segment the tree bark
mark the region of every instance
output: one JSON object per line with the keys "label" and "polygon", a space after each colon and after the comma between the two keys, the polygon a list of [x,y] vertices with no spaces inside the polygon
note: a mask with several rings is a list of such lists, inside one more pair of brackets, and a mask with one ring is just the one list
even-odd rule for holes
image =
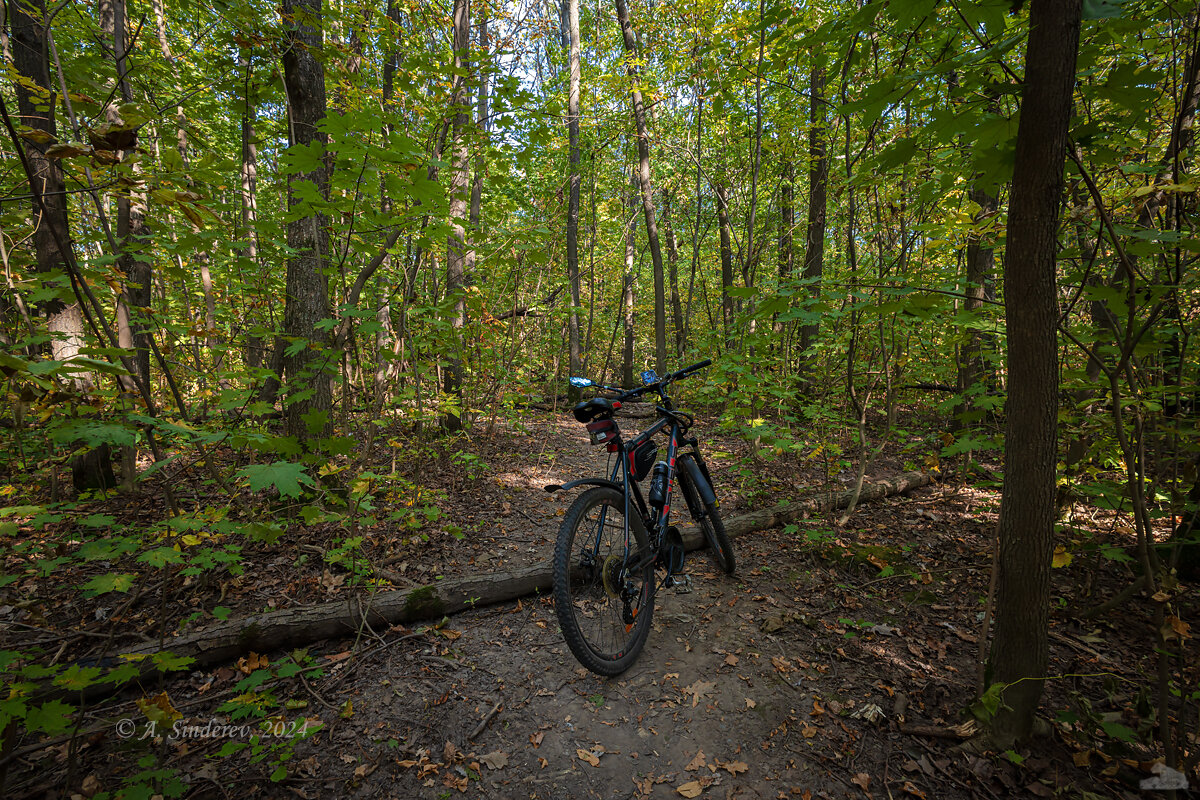
{"label": "tree bark", "polygon": [[453,432],[462,429],[462,330],[465,324],[465,303],[462,293],[464,286],[468,246],[465,229],[468,218],[468,193],[469,149],[466,136],[469,119],[468,109],[470,98],[465,75],[469,67],[468,53],[470,38],[470,0],[455,0],[453,14],[454,81],[455,85],[452,103],[454,109],[449,192],[449,218],[450,232],[447,238],[447,297],[454,297],[454,310],[451,320],[451,355],[443,374],[443,392],[456,403],[457,409],[445,412],[440,422],[444,431]]}
{"label": "tree bark", "polygon": [[623,282],[622,302],[624,317],[624,328],[622,370],[622,386],[633,387],[634,357],[634,266],[636,251],[636,197],[635,192],[636,178],[631,168],[631,181],[626,200],[626,213],[627,223],[625,241],[625,268]]}
{"label": "tree bark", "polygon": [[[12,62],[17,72],[30,82],[15,82],[20,123],[56,138],[55,92],[51,85],[47,49],[48,43],[41,23],[45,13],[44,0],[8,1],[8,13],[11,29]],[[69,293],[68,284],[61,283],[69,266],[59,245],[70,246],[69,215],[62,170],[58,160],[45,158],[45,148],[50,144],[25,141],[24,148],[32,172],[30,190],[35,195],[32,206],[33,242],[36,269],[46,285],[52,284],[60,291]],[[52,359],[67,360],[77,355],[84,343],[84,317],[77,301],[55,298],[41,303],[40,310],[46,316]],[[85,390],[93,384],[90,372],[73,372],[71,381],[77,390]]]}
{"label": "tree bark", "polygon": [[733,287],[733,272],[732,239],[728,208],[728,188],[720,182],[714,187],[716,196],[720,237],[722,302],[722,319],[726,351],[732,350],[733,342],[734,299],[730,292]]}
{"label": "tree bark", "polygon": [[[247,267],[258,270],[257,195],[257,146],[254,129],[256,112],[251,96],[252,52],[247,46],[239,54],[238,66],[244,71],[243,82],[243,106],[241,118],[240,221],[238,233],[240,241],[239,256]],[[246,365],[251,368],[261,367],[268,360],[264,358],[264,343],[261,335],[251,332],[246,339],[244,358]],[[261,324],[261,320],[252,318],[249,322]]]}
{"label": "tree bark", "polygon": [[678,360],[683,358],[685,346],[684,323],[682,305],[678,282],[678,251],[676,239],[671,221],[670,195],[665,188],[663,192],[663,220],[667,243],[668,265],[668,276],[670,287],[670,299],[675,340],[675,355]]}
{"label": "tree bark", "polygon": [[668,371],[666,339],[665,285],[664,270],[653,201],[649,156],[649,141],[645,116],[645,106],[639,85],[640,71],[633,60],[637,55],[637,47],[626,0],[616,0],[618,19],[622,28],[624,45],[628,57],[627,72],[631,80],[631,96],[636,129],[639,161],[637,174],[641,192],[643,210],[654,275],[655,307],[655,351],[656,369],[660,375]]}
{"label": "tree bark", "polygon": [[[810,76],[809,182],[808,205],[803,276],[808,283],[807,293],[813,300],[820,300],[823,273],[826,220],[827,188],[829,167],[826,132],[826,112],[823,94],[825,83],[824,71],[818,66],[813,66]],[[802,325],[800,331],[801,376],[806,380],[811,370],[812,350],[819,332],[819,323],[815,321]]]}
{"label": "tree bark", "polygon": [[[314,435],[326,436],[332,427],[332,394],[329,365],[336,362],[327,351],[331,339],[322,322],[331,318],[328,290],[328,262],[329,244],[327,215],[308,207],[308,213],[287,223],[288,246],[296,252],[287,263],[284,333],[290,344],[281,359],[288,386],[285,416],[287,433],[304,442]],[[322,17],[322,0],[283,0],[283,17],[288,43],[283,54],[284,79],[290,117],[289,144],[296,148],[314,148],[320,151],[320,158],[310,170],[288,175],[288,206],[293,213],[308,206],[295,191],[301,182],[313,183],[320,198],[328,200],[330,174],[324,147],[328,138],[317,127],[327,112],[324,69],[317,57],[323,46]]]}
{"label": "tree bark", "polygon": [[1005,310],[1008,339],[1007,367],[1009,392],[1006,409],[1005,478],[998,526],[995,633],[990,652],[991,682],[1002,684],[1002,704],[992,724],[994,738],[1002,745],[1029,737],[1046,675],[1050,570],[1053,547],[1058,384],[1055,260],[1065,158],[1081,18],[1081,0],[1031,0],[1030,31],[1018,129],[1005,258]]}
{"label": "tree bark", "polygon": [[[571,298],[568,326],[569,371],[572,376],[582,375],[582,363],[579,316],[581,311],[581,298],[578,245],[580,193],[580,148],[579,144],[580,84],[581,79],[580,50],[579,0],[566,0],[568,7],[568,16],[570,40],[569,67],[570,79],[568,109],[570,175],[566,238],[568,270]],[[569,389],[569,396],[574,402],[580,398],[580,390],[572,385]]]}

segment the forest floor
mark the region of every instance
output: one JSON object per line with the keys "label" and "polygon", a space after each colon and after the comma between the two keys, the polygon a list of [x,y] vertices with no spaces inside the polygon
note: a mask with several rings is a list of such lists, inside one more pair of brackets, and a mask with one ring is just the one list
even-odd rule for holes
{"label": "forest floor", "polygon": [[[279,670],[271,689],[284,727],[308,722],[316,732],[305,740],[267,739],[234,755],[211,757],[249,737],[198,730],[210,722],[242,724],[217,709],[252,668],[288,664],[288,653],[262,653],[143,689],[197,732],[185,738],[144,736],[148,712],[128,694],[88,710],[85,736],[38,750],[23,741],[7,777],[7,797],[84,796],[118,789],[141,765],[173,768],[189,797],[800,798],[1136,797],[1155,754],[1101,734],[1103,719],[1139,729],[1138,686],[1150,686],[1152,614],[1149,604],[1134,600],[1116,616],[1083,625],[1078,612],[1122,589],[1126,576],[1095,554],[1056,571],[1050,673],[1043,713],[1084,716],[1020,752],[969,754],[953,734],[977,694],[979,641],[987,593],[999,492],[946,481],[859,508],[838,528],[838,512],[734,539],[739,569],[733,577],[719,574],[703,550],[688,554],[691,593],[660,592],[649,641],[637,664],[617,679],[603,679],[581,668],[563,643],[549,597],[529,597],[409,628],[365,629],[355,638],[315,643],[306,652],[324,675],[303,679]],[[403,585],[546,562],[573,492],[547,494],[541,486],[601,472],[605,458],[568,415],[532,411],[457,444],[458,450],[412,469],[442,512],[437,520],[402,533],[386,523],[362,530],[365,550]],[[230,586],[194,585],[166,615],[172,620],[219,600],[236,615],[354,596],[353,575],[312,555],[332,546],[334,532],[316,522],[246,554],[248,573]],[[790,456],[754,461],[743,438],[715,431],[715,420],[701,415],[698,429],[727,518],[794,498],[828,484],[821,459]],[[866,480],[894,475],[929,454],[921,448],[901,455],[899,441],[869,463]],[[0,633],[7,639],[33,627],[18,589],[0,600]],[[60,630],[96,611],[66,599],[38,625]],[[1078,521],[1122,548],[1118,519],[1088,510]],[[151,599],[126,613],[131,630],[163,608]],[[119,514],[130,498],[113,498],[83,510]],[[844,488],[855,476],[844,467],[831,481]],[[267,779],[282,762],[287,776],[276,784]],[[137,733],[128,737],[121,720],[134,720]]]}

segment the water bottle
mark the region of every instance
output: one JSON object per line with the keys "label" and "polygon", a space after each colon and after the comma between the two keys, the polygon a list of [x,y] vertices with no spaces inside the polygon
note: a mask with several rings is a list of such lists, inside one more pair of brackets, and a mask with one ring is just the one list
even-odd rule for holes
{"label": "water bottle", "polygon": [[651,506],[656,509],[661,509],[665,502],[666,496],[666,489],[668,466],[665,461],[658,461],[654,466],[651,480],[648,492],[648,499]]}

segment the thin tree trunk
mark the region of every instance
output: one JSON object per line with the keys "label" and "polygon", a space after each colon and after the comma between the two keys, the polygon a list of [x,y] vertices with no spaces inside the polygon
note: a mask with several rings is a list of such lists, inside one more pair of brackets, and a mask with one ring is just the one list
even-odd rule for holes
{"label": "thin tree trunk", "polygon": [[[826,114],[823,95],[825,83],[823,69],[814,65],[810,75],[809,185],[808,207],[803,275],[808,283],[807,293],[813,300],[820,300],[826,230],[826,211],[829,164],[827,149]],[[800,335],[801,378],[807,382],[812,370],[812,349],[819,333],[819,324],[814,321],[801,326]]]}
{"label": "thin tree trunk", "polygon": [[453,134],[451,149],[451,172],[449,188],[449,231],[447,243],[447,297],[454,297],[454,312],[451,318],[452,338],[450,345],[452,353],[443,374],[443,392],[455,400],[458,408],[443,415],[441,425],[445,431],[454,432],[462,429],[462,330],[465,324],[465,303],[462,292],[464,286],[468,244],[464,226],[468,221],[468,195],[469,149],[466,137],[469,120],[468,108],[470,97],[465,74],[469,71],[470,15],[470,0],[455,0],[453,15],[453,63],[455,75]]}
{"label": "thin tree trunk", "polygon": [[715,187],[720,235],[722,303],[722,319],[726,351],[733,350],[733,330],[734,300],[730,292],[733,287],[733,270],[732,239],[728,209],[728,188],[722,183],[718,183]]}
{"label": "thin tree trunk", "polygon": [[670,194],[664,188],[663,193],[663,221],[667,241],[668,263],[668,274],[670,286],[670,299],[675,337],[675,354],[678,359],[682,359],[684,352],[684,325],[681,299],[678,282],[678,253],[676,240],[671,222]]}
{"label": "thin tree trunk", "polygon": [[616,0],[618,18],[623,32],[624,45],[628,58],[627,71],[631,81],[631,94],[636,131],[639,161],[637,173],[641,191],[643,210],[654,275],[655,309],[655,350],[656,370],[663,375],[667,372],[665,291],[664,271],[653,202],[649,155],[649,140],[645,116],[645,107],[639,84],[641,75],[633,60],[638,56],[637,47],[626,0]]}
{"label": "thin tree trunk", "polygon": [[[568,16],[570,40],[569,67],[570,78],[568,112],[570,177],[566,238],[570,303],[568,322],[569,371],[572,376],[582,375],[582,364],[579,317],[581,310],[581,297],[578,246],[580,191],[580,149],[579,144],[580,82],[581,78],[580,53],[579,0],[564,0],[568,6]],[[571,385],[569,392],[571,399],[577,402],[581,391]]]}
{"label": "thin tree trunk", "polygon": [[622,297],[624,324],[622,371],[622,386],[633,387],[634,356],[634,268],[636,245],[636,196],[635,192],[636,176],[631,168],[631,180],[626,199],[626,215],[627,223],[625,241],[625,266]]}
{"label": "thin tree trunk", "polygon": [[1004,484],[998,527],[995,633],[990,652],[992,682],[1002,685],[1001,704],[992,726],[994,737],[1002,747],[1029,737],[1048,665],[1048,620],[1055,511],[1055,479],[1058,396],[1057,319],[1055,260],[1065,158],[1081,20],[1081,0],[1031,0],[1028,43],[1007,232],[1005,272],[1008,389]]}

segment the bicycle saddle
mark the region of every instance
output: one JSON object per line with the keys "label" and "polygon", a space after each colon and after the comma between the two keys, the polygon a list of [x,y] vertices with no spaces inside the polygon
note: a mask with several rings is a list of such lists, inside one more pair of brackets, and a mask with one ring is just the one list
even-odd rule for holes
{"label": "bicycle saddle", "polygon": [[597,397],[577,404],[573,409],[573,414],[577,421],[586,423],[598,418],[611,418],[615,410],[613,403],[608,398]]}

